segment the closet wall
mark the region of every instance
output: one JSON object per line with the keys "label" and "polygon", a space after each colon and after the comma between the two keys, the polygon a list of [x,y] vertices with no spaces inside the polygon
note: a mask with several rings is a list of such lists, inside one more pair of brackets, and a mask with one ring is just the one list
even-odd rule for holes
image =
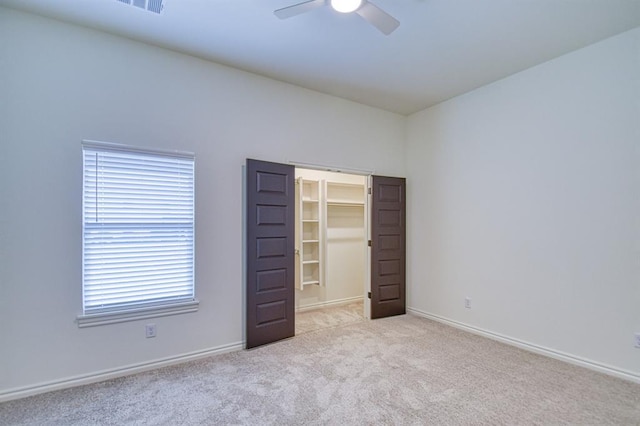
{"label": "closet wall", "polygon": [[[364,298],[367,265],[366,260],[366,240],[367,236],[366,207],[366,176],[296,168],[296,173],[298,193],[296,207],[296,248],[298,252],[296,259],[296,310],[303,310],[343,303]],[[318,190],[314,190],[316,183]]]}

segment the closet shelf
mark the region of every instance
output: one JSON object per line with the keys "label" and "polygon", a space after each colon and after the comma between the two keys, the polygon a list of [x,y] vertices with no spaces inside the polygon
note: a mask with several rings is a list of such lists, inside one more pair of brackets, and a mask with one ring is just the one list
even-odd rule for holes
{"label": "closet shelf", "polygon": [[297,227],[296,232],[296,239],[299,251],[299,257],[297,261],[296,282],[297,286],[301,291],[305,286],[314,284],[319,285],[323,282],[322,259],[321,245],[324,237],[321,227],[323,220],[321,207],[323,198],[322,181],[314,179],[305,179],[298,176],[296,198],[300,211],[296,212]]}
{"label": "closet shelf", "polygon": [[333,237],[329,237],[328,236],[327,241],[332,241],[336,242],[341,241],[350,241],[355,242],[362,241],[366,239],[363,235],[355,235],[353,236]]}
{"label": "closet shelf", "polygon": [[365,201],[365,186],[361,184],[344,183],[334,182],[326,182],[326,201],[328,205],[350,205],[354,206],[359,205],[364,205]]}
{"label": "closet shelf", "polygon": [[327,205],[330,206],[364,206],[364,202],[362,201],[354,201],[334,200],[327,200]]}

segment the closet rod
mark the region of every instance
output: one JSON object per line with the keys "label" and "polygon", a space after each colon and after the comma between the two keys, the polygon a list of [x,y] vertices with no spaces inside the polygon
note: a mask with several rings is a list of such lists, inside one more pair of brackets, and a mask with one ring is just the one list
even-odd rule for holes
{"label": "closet rod", "polygon": [[367,175],[372,175],[376,172],[373,170],[359,169],[345,168],[336,166],[332,166],[320,164],[308,163],[292,161],[289,161],[288,164],[298,167],[309,169],[342,173],[344,173],[369,176]]}

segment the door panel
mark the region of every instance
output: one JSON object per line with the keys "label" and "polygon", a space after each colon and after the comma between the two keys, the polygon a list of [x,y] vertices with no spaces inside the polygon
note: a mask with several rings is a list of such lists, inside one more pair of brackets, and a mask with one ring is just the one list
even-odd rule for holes
{"label": "door panel", "polygon": [[290,337],[294,335],[294,206],[294,176],[295,170],[293,166],[247,159],[247,337],[247,349]]}
{"label": "door panel", "polygon": [[406,314],[406,184],[404,178],[396,178],[373,176],[372,183],[371,229],[372,233],[371,266],[371,319]]}

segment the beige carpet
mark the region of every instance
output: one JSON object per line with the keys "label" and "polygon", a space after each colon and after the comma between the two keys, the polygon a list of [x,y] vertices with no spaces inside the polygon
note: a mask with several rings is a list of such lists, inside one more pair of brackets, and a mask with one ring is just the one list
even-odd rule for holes
{"label": "beige carpet", "polygon": [[352,303],[325,308],[306,311],[296,313],[295,326],[295,334],[298,335],[309,332],[330,328],[343,326],[364,320],[364,313],[363,300]]}
{"label": "beige carpet", "polygon": [[406,315],[374,321],[359,321],[348,325],[304,333],[291,339],[249,351],[241,351],[105,382],[51,393],[0,404],[0,425],[223,425],[238,424],[261,425],[558,425],[640,424],[640,385],[607,376],[530,353],[414,316]]}

